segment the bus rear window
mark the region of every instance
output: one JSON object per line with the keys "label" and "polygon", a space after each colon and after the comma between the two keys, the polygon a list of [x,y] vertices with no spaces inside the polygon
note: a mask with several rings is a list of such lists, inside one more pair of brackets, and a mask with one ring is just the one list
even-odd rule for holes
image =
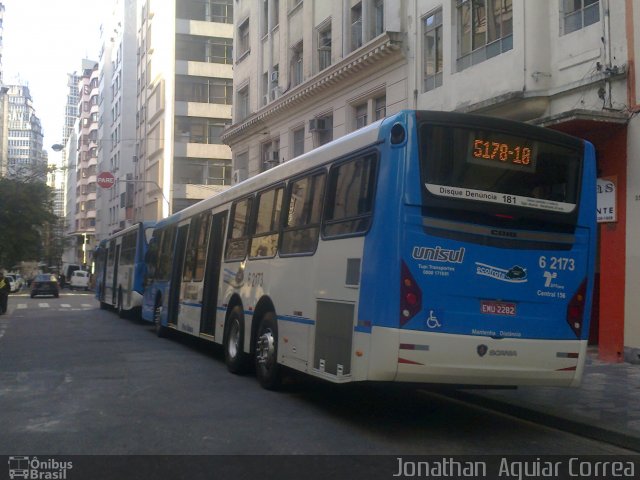
{"label": "bus rear window", "polygon": [[580,153],[577,149],[502,132],[475,128],[448,127],[424,124],[420,128],[421,173],[423,188],[432,196],[498,204],[514,207],[520,207],[563,214],[573,213],[577,205],[580,180]]}

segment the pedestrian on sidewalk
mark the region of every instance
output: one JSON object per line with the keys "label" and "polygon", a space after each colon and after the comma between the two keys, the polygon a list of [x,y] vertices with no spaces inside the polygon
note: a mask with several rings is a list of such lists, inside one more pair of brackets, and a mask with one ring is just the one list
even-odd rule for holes
{"label": "pedestrian on sidewalk", "polygon": [[5,314],[7,310],[8,306],[8,296],[10,292],[10,284],[8,280],[4,276],[3,272],[0,270],[0,315]]}

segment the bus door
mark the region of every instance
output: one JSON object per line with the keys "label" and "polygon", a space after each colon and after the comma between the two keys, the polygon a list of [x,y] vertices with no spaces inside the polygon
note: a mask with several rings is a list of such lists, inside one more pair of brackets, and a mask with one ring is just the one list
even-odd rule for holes
{"label": "bus door", "polygon": [[115,255],[113,268],[112,289],[112,303],[114,306],[117,305],[117,294],[118,272],[118,267],[120,260],[120,253],[121,245],[117,245],[115,249]]}
{"label": "bus door", "polygon": [[206,271],[204,280],[203,301],[200,332],[209,335],[214,335],[221,264],[225,235],[225,229],[227,218],[227,211],[213,215],[211,225],[207,250]]}
{"label": "bus door", "polygon": [[108,248],[106,245],[101,254],[102,258],[102,269],[99,273],[101,278],[96,280],[96,284],[100,284],[99,291],[98,289],[99,295],[99,299],[102,303],[106,300],[106,287],[107,283],[106,282],[108,265],[107,260],[108,262]]}
{"label": "bus door", "polygon": [[175,244],[174,253],[174,260],[172,268],[170,289],[169,294],[168,317],[168,324],[176,326],[177,324],[177,320],[179,308],[179,303],[180,291],[182,280],[182,275],[184,260],[184,253],[189,226],[188,224],[179,227]]}

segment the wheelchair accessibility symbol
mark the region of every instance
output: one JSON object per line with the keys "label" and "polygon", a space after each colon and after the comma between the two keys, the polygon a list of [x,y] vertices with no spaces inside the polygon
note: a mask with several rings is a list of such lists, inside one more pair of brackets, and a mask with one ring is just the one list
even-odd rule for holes
{"label": "wheelchair accessibility symbol", "polygon": [[438,328],[442,326],[439,320],[435,314],[434,315],[434,310],[429,310],[429,316],[427,319],[426,323],[428,328],[433,329]]}

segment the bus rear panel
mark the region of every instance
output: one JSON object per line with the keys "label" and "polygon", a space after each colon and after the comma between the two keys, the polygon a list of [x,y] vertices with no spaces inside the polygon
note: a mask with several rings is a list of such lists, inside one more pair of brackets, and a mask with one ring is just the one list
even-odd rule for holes
{"label": "bus rear panel", "polygon": [[[393,220],[385,226],[376,223],[365,244],[365,260],[380,264],[381,237],[398,250],[400,258],[386,257],[394,266],[393,285],[372,274],[363,281],[359,321],[372,323],[368,379],[378,380],[487,385],[578,385],[587,349],[595,248],[595,188],[594,151],[590,144],[546,129],[491,118],[436,112],[419,112],[405,116],[408,133],[407,147],[388,154],[404,157],[404,171],[397,172],[404,184],[394,238],[387,232]],[[399,300],[375,313],[369,300],[394,288]],[[384,200],[378,191],[378,206],[385,211]],[[383,265],[368,270],[384,270]]]}

